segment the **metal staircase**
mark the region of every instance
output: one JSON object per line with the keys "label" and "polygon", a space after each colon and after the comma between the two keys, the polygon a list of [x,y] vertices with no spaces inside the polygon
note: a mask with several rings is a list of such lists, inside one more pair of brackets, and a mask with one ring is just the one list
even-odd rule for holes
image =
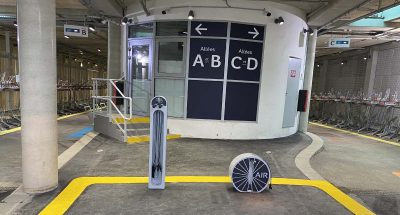
{"label": "metal staircase", "polygon": [[[93,109],[93,113],[94,131],[98,132],[105,135],[129,144],[144,142],[148,142],[150,138],[150,121],[149,117],[137,116],[133,115],[132,104],[132,98],[124,95],[114,82],[125,81],[121,79],[109,79],[93,78],[93,88],[92,97],[94,106],[102,102],[107,101],[107,108],[103,109]],[[174,134],[169,134],[169,131],[166,139],[173,139],[180,138],[180,135]],[[124,105],[116,105],[116,99],[124,99]],[[107,84],[107,91],[102,93],[99,86],[103,86]],[[114,91],[117,95],[113,95]]]}

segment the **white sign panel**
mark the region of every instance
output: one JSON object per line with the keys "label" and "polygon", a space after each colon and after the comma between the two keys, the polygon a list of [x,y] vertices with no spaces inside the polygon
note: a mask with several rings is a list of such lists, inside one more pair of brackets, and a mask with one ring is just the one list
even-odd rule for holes
{"label": "white sign panel", "polygon": [[332,48],[349,48],[350,46],[351,39],[349,38],[331,38],[329,43],[329,47]]}
{"label": "white sign panel", "polygon": [[68,25],[64,25],[64,35],[69,36],[84,37],[88,37],[88,27],[84,26]]}

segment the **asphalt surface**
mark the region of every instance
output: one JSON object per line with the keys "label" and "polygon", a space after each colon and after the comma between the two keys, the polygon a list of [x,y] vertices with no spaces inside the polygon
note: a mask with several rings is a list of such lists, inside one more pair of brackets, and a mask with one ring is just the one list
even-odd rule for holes
{"label": "asphalt surface", "polygon": [[368,207],[378,214],[384,214],[391,215],[400,214],[400,177],[395,175],[396,172],[400,172],[400,147],[387,144],[334,130],[311,125],[309,131],[320,136],[324,141],[324,150],[311,159],[311,165],[320,175],[349,195],[362,202]]}

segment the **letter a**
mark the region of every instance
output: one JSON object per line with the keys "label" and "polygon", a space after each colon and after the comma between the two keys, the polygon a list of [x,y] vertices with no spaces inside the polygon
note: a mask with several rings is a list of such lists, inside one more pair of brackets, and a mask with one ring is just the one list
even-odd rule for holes
{"label": "letter a", "polygon": [[202,58],[200,54],[199,53],[196,57],[192,66],[195,67],[197,63],[198,65],[198,63],[202,66],[200,67],[204,67],[204,64]]}

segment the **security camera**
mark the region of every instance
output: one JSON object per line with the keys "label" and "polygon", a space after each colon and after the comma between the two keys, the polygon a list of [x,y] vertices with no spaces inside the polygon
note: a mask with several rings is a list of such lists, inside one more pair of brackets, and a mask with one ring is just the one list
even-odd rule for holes
{"label": "security camera", "polygon": [[162,12],[163,15],[167,14],[167,12],[168,11],[164,10]]}

